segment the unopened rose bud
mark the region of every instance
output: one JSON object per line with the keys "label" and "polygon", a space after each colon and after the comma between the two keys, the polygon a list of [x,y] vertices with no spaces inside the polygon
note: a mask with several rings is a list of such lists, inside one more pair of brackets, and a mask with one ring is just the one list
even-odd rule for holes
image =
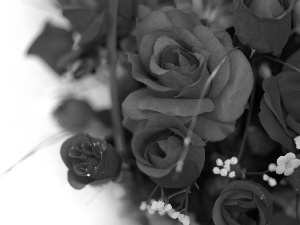
{"label": "unopened rose bud", "polygon": [[90,120],[91,120],[95,117],[95,113],[91,107],[86,101],[74,99],[70,98],[63,101],[55,110],[53,114],[54,116],[57,120],[60,125],[65,129],[69,131],[77,133],[78,132],[82,132],[89,124]]}
{"label": "unopened rose bud", "polygon": [[291,11],[294,5],[294,0],[283,1],[275,0],[251,0],[247,1],[241,0],[234,0],[233,5],[234,26],[237,36],[242,43],[261,53],[273,53],[274,55],[278,55],[287,42],[291,31]]}
{"label": "unopened rose bud", "polygon": [[97,181],[101,181],[101,183],[105,183],[116,178],[119,175],[121,167],[121,157],[113,146],[109,144],[104,140],[97,139],[90,136],[86,134],[81,133],[74,136],[66,140],[62,145],[60,153],[63,160],[65,164],[69,169],[68,174],[68,180],[71,186],[77,189],[81,189],[90,183]]}

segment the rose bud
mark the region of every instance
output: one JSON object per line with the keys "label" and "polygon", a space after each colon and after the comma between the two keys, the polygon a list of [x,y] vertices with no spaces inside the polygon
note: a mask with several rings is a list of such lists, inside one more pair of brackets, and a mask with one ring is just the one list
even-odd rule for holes
{"label": "rose bud", "polygon": [[236,34],[239,40],[244,44],[261,53],[268,53],[270,52],[275,55],[278,55],[287,42],[291,31],[291,11],[294,5],[294,0],[284,0],[286,1],[272,0],[265,1],[257,0],[234,0],[233,5],[233,17]]}
{"label": "rose bud", "polygon": [[71,186],[76,189],[81,189],[86,186],[86,185],[95,181],[101,181],[102,184],[114,179],[119,175],[121,166],[121,157],[112,145],[108,144],[106,141],[94,138],[93,138],[87,134],[80,133],[68,139],[62,144],[61,151],[61,156],[65,164],[69,168],[68,175],[68,180]]}
{"label": "rose bud", "polygon": [[263,187],[261,185],[254,182],[240,181],[233,181],[228,184],[221,192],[220,196],[216,201],[213,210],[213,220],[216,225],[246,225],[244,224],[262,225],[269,224],[272,217],[273,206],[271,194]]}
{"label": "rose bud", "polygon": [[181,172],[175,172],[176,166],[182,155],[184,150],[184,138],[187,136],[188,130],[177,118],[163,115],[157,115],[148,120],[144,127],[135,133],[132,140],[132,147],[133,153],[136,159],[137,165],[141,171],[148,175],[154,182],[161,186],[168,188],[180,188],[190,186],[199,176],[203,167],[205,159],[204,147],[206,143],[198,136],[194,133],[192,133],[191,140],[187,154],[183,162],[183,167]]}

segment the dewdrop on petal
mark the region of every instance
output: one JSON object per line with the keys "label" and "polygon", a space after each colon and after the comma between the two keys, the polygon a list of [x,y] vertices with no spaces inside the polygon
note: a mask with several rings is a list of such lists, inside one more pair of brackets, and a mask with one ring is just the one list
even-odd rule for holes
{"label": "dewdrop on petal", "polygon": [[220,174],[220,169],[218,167],[214,167],[212,171],[213,171],[213,173],[217,175],[218,174]]}
{"label": "dewdrop on petal", "polygon": [[294,138],[294,139],[296,146],[297,149],[300,149],[300,135]]}

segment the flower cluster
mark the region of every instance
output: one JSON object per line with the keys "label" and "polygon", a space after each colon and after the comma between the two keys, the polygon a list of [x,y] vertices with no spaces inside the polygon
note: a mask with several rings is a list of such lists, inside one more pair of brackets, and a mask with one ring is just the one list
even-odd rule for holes
{"label": "flower cluster", "polygon": [[[214,167],[213,169],[213,173],[217,175],[218,174],[219,174],[224,177],[228,176],[230,178],[234,178],[236,175],[235,171],[231,171],[231,165],[236,165],[238,163],[238,159],[235,157],[230,158],[232,159],[228,159],[223,162],[222,160],[218,158],[216,161],[216,163],[218,167]],[[220,169],[219,167],[224,167]]]}
{"label": "flower cluster", "polygon": [[167,214],[170,218],[174,219],[178,219],[183,225],[189,225],[190,223],[190,219],[188,216],[181,213],[173,209],[171,204],[167,203],[162,200],[156,201],[152,199],[150,202],[151,202],[151,205],[148,205],[144,200],[140,205],[140,210],[144,211],[146,210],[151,214],[155,213],[157,211],[160,216],[165,215]]}

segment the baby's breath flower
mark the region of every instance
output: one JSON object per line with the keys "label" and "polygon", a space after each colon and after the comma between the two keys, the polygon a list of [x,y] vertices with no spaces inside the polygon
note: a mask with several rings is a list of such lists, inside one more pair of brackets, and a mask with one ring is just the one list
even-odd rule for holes
{"label": "baby's breath flower", "polygon": [[225,177],[226,175],[227,177],[228,171],[228,170],[224,168],[220,170],[220,175]]}
{"label": "baby's breath flower", "polygon": [[186,216],[183,214],[179,213],[178,218],[179,221],[182,222],[182,219]]}
{"label": "baby's breath flower", "polygon": [[156,210],[158,207],[158,202],[157,201],[153,201],[151,205],[151,209],[154,210]]}
{"label": "baby's breath flower", "polygon": [[300,160],[296,158],[295,154],[291,152],[290,152],[285,155],[286,156],[281,156],[277,159],[277,163],[276,172],[278,174],[282,174],[283,172],[285,176],[288,176],[292,174],[296,168],[300,166]]}
{"label": "baby's breath flower", "polygon": [[147,204],[145,201],[142,201],[139,207],[139,208],[141,211],[145,211],[146,210],[148,205]]}
{"label": "baby's breath flower", "polygon": [[190,220],[188,216],[186,215],[182,218],[181,223],[182,221],[183,225],[189,225],[190,224]]}
{"label": "baby's breath flower", "polygon": [[168,216],[172,218],[172,215],[176,212],[174,211],[176,210],[172,209],[168,211],[167,212]]}
{"label": "baby's breath flower", "polygon": [[233,178],[236,176],[236,175],[235,171],[231,171],[228,176],[228,177]]}
{"label": "baby's breath flower", "polygon": [[166,204],[164,208],[165,211],[167,212],[171,210],[172,208],[171,204]]}
{"label": "baby's breath flower", "polygon": [[154,211],[148,204],[147,208],[147,212],[150,214],[154,214],[155,213],[155,209]]}
{"label": "baby's breath flower", "polygon": [[177,219],[180,214],[178,211],[176,212],[174,212],[171,216],[172,219]]}
{"label": "baby's breath flower", "polygon": [[214,167],[213,169],[213,173],[216,174],[220,174],[220,170],[219,167]]}
{"label": "baby's breath flower", "polygon": [[160,199],[157,203],[157,209],[159,210],[163,210],[165,205],[165,203],[161,200]]}
{"label": "baby's breath flower", "polygon": [[300,135],[294,138],[294,139],[296,146],[297,149],[300,149]]}
{"label": "baby's breath flower", "polygon": [[232,165],[236,165],[238,162],[238,161],[237,157],[232,157],[230,160],[230,164]]}
{"label": "baby's breath flower", "polygon": [[276,186],[277,185],[277,181],[273,178],[270,177],[268,180],[268,184],[272,187]]}
{"label": "baby's breath flower", "polygon": [[223,161],[222,160],[218,158],[216,161],[216,165],[219,166],[223,166]]}
{"label": "baby's breath flower", "polygon": [[270,177],[266,174],[263,175],[263,180],[266,181],[268,181]]}
{"label": "baby's breath flower", "polygon": [[276,164],[275,163],[271,163],[270,165],[269,163],[268,170],[271,172],[275,172],[276,170]]}

